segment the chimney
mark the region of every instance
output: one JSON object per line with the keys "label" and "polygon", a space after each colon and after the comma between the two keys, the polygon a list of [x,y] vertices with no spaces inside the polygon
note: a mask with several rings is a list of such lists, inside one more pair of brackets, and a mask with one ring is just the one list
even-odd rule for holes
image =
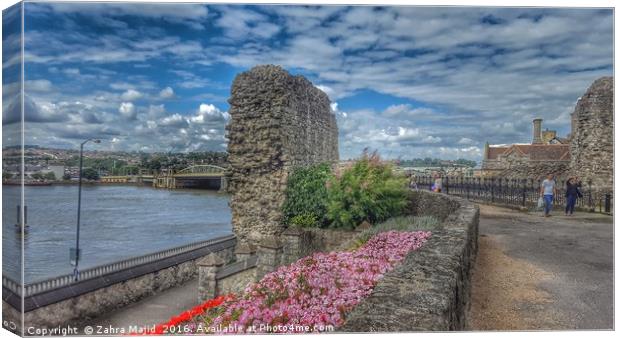
{"label": "chimney", "polygon": [[542,132],[542,120],[541,118],[537,118],[533,120],[533,137],[532,144],[542,144],[542,140],[541,136]]}

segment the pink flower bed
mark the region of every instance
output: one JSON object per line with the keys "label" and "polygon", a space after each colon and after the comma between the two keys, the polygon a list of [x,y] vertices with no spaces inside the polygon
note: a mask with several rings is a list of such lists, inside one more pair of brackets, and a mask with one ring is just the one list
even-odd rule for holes
{"label": "pink flower bed", "polygon": [[248,286],[240,297],[223,304],[225,311],[213,320],[212,325],[229,328],[229,332],[235,333],[254,332],[283,332],[290,333],[328,330],[343,325],[346,313],[371,293],[377,282],[411,251],[420,248],[432,233],[424,231],[412,232],[389,231],[375,235],[365,244],[354,251],[319,253],[301,259],[290,265],[281,267],[277,270],[264,276],[260,282]]}

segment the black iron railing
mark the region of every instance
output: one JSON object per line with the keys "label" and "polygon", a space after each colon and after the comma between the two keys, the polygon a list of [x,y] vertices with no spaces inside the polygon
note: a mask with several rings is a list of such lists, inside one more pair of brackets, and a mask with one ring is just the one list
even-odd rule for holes
{"label": "black iron railing", "polygon": [[[519,206],[528,208],[536,206],[540,195],[541,180],[527,179],[488,178],[472,177],[446,177],[441,178],[442,193],[458,196],[474,201],[489,203]],[[581,190],[583,197],[577,199],[576,208],[585,211],[598,212],[611,214],[613,211],[612,194],[602,194],[594,192],[591,185],[587,184],[582,184]],[[563,180],[557,181],[558,194],[554,199],[554,207],[563,208],[566,204],[565,190],[567,183]],[[435,182],[435,178],[428,176],[419,176],[415,179],[418,189],[430,189]]]}

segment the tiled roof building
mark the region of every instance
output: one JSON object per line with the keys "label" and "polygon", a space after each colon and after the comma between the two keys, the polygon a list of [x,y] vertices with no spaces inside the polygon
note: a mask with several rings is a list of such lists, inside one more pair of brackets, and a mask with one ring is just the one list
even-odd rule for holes
{"label": "tiled roof building", "polygon": [[531,144],[493,145],[485,144],[484,155],[482,163],[481,174],[486,177],[495,176],[518,178],[537,178],[545,175],[548,173],[555,173],[560,174],[565,172],[570,163],[570,146],[567,139],[558,138],[555,131],[551,130],[541,131],[542,119],[535,119],[533,122],[533,136]]}

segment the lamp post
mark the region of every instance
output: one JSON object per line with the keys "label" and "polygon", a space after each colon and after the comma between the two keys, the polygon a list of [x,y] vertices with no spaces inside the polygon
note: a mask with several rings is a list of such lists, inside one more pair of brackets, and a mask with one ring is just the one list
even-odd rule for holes
{"label": "lamp post", "polygon": [[82,179],[83,157],[83,149],[85,144],[91,141],[94,143],[101,143],[101,140],[97,139],[88,139],[80,144],[79,174],[78,189],[78,201],[77,216],[76,239],[76,245],[74,249],[70,251],[70,257],[72,262],[74,266],[74,280],[77,281],[79,273],[78,271],[78,267],[80,256],[79,242],[80,236],[80,223],[81,201]]}

